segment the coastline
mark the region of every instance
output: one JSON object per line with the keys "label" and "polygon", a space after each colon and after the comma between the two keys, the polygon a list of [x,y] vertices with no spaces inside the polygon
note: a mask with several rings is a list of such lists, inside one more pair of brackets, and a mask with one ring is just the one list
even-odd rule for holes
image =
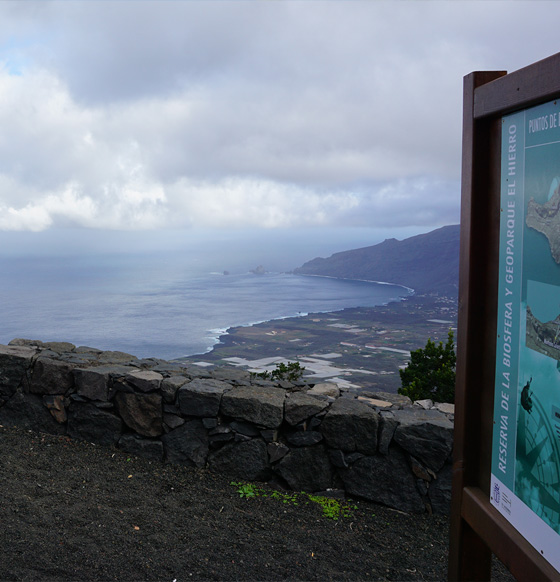
{"label": "coastline", "polygon": [[299,361],[309,375],[337,383],[357,392],[370,390],[396,393],[400,385],[399,369],[406,365],[411,351],[425,345],[428,337],[436,341],[445,339],[450,328],[456,328],[457,302],[455,298],[426,295],[410,295],[402,299],[371,307],[353,307],[331,312],[315,313],[266,321],[249,326],[230,327],[219,339],[219,343],[206,353],[183,357],[177,360],[202,366],[239,367],[253,371],[271,371],[278,361]]}
{"label": "coastline", "polygon": [[406,295],[398,296],[376,306],[370,307],[364,307],[360,306],[331,310],[310,311],[300,312],[293,314],[265,319],[257,320],[242,324],[230,326],[226,328],[217,328],[208,330],[211,334],[208,338],[215,340],[214,344],[208,347],[205,351],[174,358],[174,360],[182,360],[186,358],[190,358],[202,356],[209,354],[221,345],[227,344],[227,336],[234,332],[238,329],[251,327],[298,317],[307,317],[311,315],[328,314],[334,314],[341,313],[350,309],[370,309],[381,306],[384,306],[394,302],[400,302],[409,298],[415,294],[415,290],[406,286],[398,284],[386,282],[361,279],[355,279],[322,275],[303,274],[288,272],[285,274],[290,274],[305,277],[314,277],[353,282],[372,283],[379,285],[399,287],[407,291]]}
{"label": "coastline", "polygon": [[[351,307],[330,311],[303,312],[293,315],[291,315],[253,322],[247,324],[236,326],[232,326],[222,331],[218,337],[218,342],[207,351],[201,354],[195,354],[185,357],[196,357],[200,355],[207,355],[215,349],[219,349],[220,346],[224,346],[231,345],[231,340],[228,342],[228,338],[235,335],[238,330],[242,329],[271,324],[291,319],[312,317],[328,315],[335,317],[344,319],[346,314],[355,310],[364,309],[373,310],[377,307],[384,307],[394,303],[399,303],[400,301],[396,299],[379,305],[371,307]],[[401,297],[401,301],[405,299]]]}
{"label": "coastline", "polygon": [[415,290],[412,288],[401,284],[382,281],[362,279],[358,279],[342,277],[331,276],[325,275],[312,274],[302,273],[292,273],[299,276],[310,277],[316,277],[347,281],[355,281],[371,283],[375,283],[380,285],[384,285],[400,287],[406,289],[410,294],[414,294]]}

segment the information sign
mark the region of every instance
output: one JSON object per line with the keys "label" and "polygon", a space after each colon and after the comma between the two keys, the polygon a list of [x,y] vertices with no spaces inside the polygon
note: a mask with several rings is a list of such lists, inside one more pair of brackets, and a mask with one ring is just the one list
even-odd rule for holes
{"label": "information sign", "polygon": [[502,117],[501,199],[495,393],[490,501],[520,533],[560,572],[560,179],[560,102],[553,101]]}

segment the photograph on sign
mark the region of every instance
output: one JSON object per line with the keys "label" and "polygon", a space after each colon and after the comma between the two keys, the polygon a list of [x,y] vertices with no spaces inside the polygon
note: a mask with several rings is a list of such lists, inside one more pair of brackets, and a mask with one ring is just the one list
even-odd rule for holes
{"label": "photograph on sign", "polygon": [[560,104],[555,101],[509,115],[502,119],[501,208],[496,369],[492,466],[491,502],[510,522],[556,569],[560,570],[560,556],[557,550],[560,543]]}

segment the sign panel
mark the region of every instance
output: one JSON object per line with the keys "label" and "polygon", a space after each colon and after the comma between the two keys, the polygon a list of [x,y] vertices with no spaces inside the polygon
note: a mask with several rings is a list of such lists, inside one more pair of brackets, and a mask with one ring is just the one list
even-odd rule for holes
{"label": "sign panel", "polygon": [[511,524],[560,572],[560,439],[560,102],[554,101],[515,113],[502,118],[501,204],[497,342],[491,492],[491,502]]}

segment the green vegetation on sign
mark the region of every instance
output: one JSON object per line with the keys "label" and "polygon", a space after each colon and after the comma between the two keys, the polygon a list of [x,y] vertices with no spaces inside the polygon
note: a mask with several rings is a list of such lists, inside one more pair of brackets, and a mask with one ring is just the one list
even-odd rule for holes
{"label": "green vegetation on sign", "polygon": [[429,338],[425,347],[411,352],[411,358],[407,367],[400,371],[402,386],[398,389],[399,394],[408,396],[413,400],[429,399],[439,402],[453,403],[455,396],[455,375],[456,359],[453,330],[449,330],[447,342],[444,346],[441,340],[438,345]]}

